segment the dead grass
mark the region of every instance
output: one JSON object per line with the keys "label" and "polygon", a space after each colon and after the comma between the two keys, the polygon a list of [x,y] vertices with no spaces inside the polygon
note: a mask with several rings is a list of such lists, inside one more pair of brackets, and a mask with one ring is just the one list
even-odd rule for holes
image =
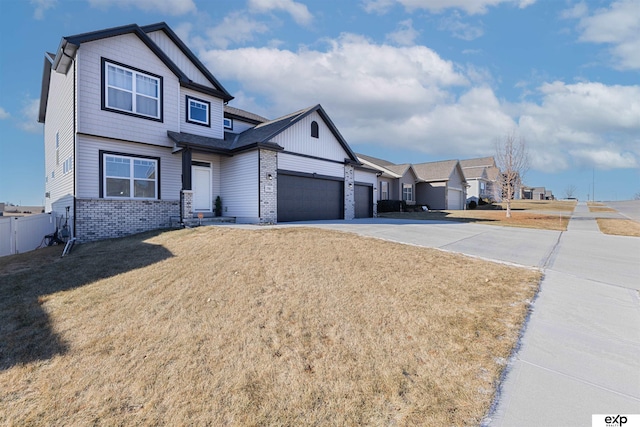
{"label": "dead grass", "polygon": [[498,210],[487,210],[478,209],[472,210],[431,211],[427,212],[405,212],[401,213],[397,212],[379,214],[380,217],[402,219],[431,220],[439,220],[463,222],[474,222],[491,225],[493,225],[554,230],[565,231],[567,227],[570,217],[569,215],[534,213],[530,212],[513,210],[511,219],[506,217],[506,211]]}
{"label": "dead grass", "polygon": [[500,374],[512,349],[540,279],[540,273],[437,251],[359,237],[351,234],[315,229],[267,229],[254,231],[209,227],[143,235],[75,247],[71,256],[53,262],[37,253],[29,269],[13,269],[11,261],[0,263],[0,425],[477,425],[488,410]]}
{"label": "dead grass", "polygon": [[[511,203],[512,210],[527,210],[550,211],[558,211],[573,212],[573,211],[578,201],[572,200],[569,201],[565,200],[513,200]],[[499,204],[502,209],[506,210],[506,202]]]}
{"label": "dead grass", "polygon": [[600,231],[605,234],[623,236],[640,237],[640,223],[629,219],[607,218],[597,218],[597,221]]}

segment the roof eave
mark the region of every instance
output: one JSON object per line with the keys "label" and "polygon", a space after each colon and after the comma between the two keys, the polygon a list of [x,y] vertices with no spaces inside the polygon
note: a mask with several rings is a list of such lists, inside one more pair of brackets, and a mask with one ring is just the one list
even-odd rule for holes
{"label": "roof eave", "polygon": [[43,69],[43,75],[41,85],[41,92],[39,109],[38,122],[41,123],[45,123],[46,115],[46,111],[47,107],[50,84],[50,78],[52,66],[52,63],[49,57],[49,55],[45,54]]}

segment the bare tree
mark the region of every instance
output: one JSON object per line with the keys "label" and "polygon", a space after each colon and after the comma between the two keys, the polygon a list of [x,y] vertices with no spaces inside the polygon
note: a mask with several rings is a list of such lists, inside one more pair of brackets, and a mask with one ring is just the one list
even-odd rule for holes
{"label": "bare tree", "polygon": [[501,170],[499,184],[502,190],[502,198],[507,204],[507,208],[506,217],[511,217],[511,202],[522,184],[523,178],[529,167],[529,159],[527,145],[525,139],[520,137],[514,130],[501,138],[495,140],[496,157],[496,165]]}
{"label": "bare tree", "polygon": [[638,193],[635,193],[634,198],[634,200],[640,200],[640,192],[636,192]]}
{"label": "bare tree", "polygon": [[564,191],[565,197],[567,199],[575,198],[576,192],[577,192],[577,188],[575,185],[571,184],[568,184]]}

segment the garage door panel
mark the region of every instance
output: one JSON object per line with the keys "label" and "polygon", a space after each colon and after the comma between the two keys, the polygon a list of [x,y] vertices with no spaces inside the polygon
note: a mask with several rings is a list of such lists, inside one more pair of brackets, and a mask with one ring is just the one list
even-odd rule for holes
{"label": "garage door panel", "polygon": [[355,214],[355,218],[369,218],[373,216],[373,186],[369,185],[362,185],[356,184],[354,188]]}
{"label": "garage door panel", "polygon": [[344,193],[342,181],[301,176],[278,173],[278,222],[330,219],[343,219],[343,205]]}

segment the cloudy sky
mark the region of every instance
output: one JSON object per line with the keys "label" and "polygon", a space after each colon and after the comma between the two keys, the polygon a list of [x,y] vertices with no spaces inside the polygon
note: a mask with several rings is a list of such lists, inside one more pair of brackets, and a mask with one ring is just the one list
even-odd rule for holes
{"label": "cloudy sky", "polygon": [[0,127],[0,201],[27,204],[43,204],[44,172],[42,126],[36,122],[44,51],[55,51],[62,37],[132,23],[143,25],[166,21],[235,98],[230,105],[273,118],[320,102],[354,150],[401,164],[494,155],[495,140],[516,131],[528,144],[532,164],[525,180],[528,186],[545,186],[562,198],[568,186],[576,186],[579,199],[593,198],[601,200],[631,199],[640,189],[640,4],[638,0],[601,1],[543,0],[331,0],[317,1],[269,0],[210,1],[188,0],[0,0]]}

